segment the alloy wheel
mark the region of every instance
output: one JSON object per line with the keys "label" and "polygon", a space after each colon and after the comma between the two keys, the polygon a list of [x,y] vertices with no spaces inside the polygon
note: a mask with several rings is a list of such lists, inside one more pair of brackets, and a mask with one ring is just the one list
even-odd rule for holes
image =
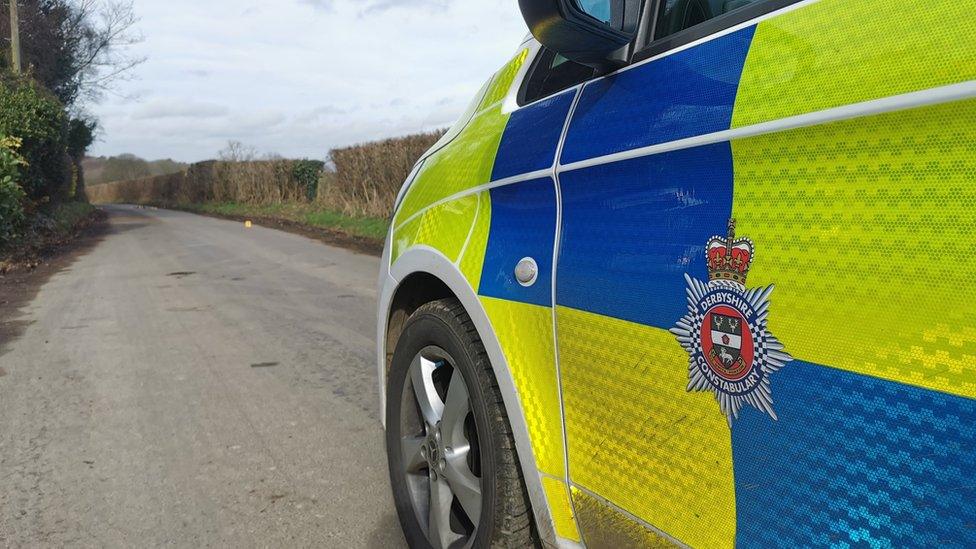
{"label": "alloy wheel", "polygon": [[447,352],[435,345],[421,350],[412,360],[402,396],[401,439],[402,462],[412,506],[418,521],[431,545],[438,549],[469,547],[477,535],[482,509],[482,483],[479,438],[471,407],[468,388],[462,375]]}

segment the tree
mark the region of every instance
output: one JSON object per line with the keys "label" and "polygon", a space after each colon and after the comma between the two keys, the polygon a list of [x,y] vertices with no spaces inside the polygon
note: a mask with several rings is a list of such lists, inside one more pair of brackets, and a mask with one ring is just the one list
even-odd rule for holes
{"label": "tree", "polygon": [[143,159],[131,154],[121,154],[121,155],[107,159],[102,174],[103,181],[125,181],[150,176],[152,173],[149,163]]}
{"label": "tree", "polygon": [[96,132],[98,125],[96,121],[88,118],[81,117],[70,119],[68,123],[67,144],[67,152],[73,158],[80,161],[89,147],[94,141]]}
{"label": "tree", "polygon": [[230,162],[242,162],[255,160],[257,156],[257,152],[255,148],[238,141],[229,141],[227,147],[218,153],[219,160]]}
{"label": "tree", "polygon": [[[131,47],[143,38],[134,30],[138,19],[134,14],[131,0],[20,0],[21,35],[24,63],[30,74],[51,91],[70,110],[80,102],[98,99],[115,84],[131,75],[131,70],[146,59],[132,55]],[[9,21],[0,17],[0,36],[9,37]]]}

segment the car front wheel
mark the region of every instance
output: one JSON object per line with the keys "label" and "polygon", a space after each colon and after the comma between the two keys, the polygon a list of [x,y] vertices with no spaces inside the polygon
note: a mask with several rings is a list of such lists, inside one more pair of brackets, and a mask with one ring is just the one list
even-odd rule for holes
{"label": "car front wheel", "polygon": [[480,547],[524,547],[536,545],[530,510],[509,423],[489,361],[470,317],[456,300],[441,300],[423,305],[408,319],[394,353],[388,378],[387,451],[394,497],[401,525],[411,547],[455,548]]}

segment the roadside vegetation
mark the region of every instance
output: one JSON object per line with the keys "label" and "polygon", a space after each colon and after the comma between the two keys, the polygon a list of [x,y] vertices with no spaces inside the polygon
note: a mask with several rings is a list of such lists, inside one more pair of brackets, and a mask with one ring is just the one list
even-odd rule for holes
{"label": "roadside vegetation", "polygon": [[187,168],[188,164],[168,159],[149,161],[131,154],[123,154],[116,156],[85,157],[82,162],[86,183],[92,185],[116,181],[121,181],[167,174],[178,172]]}
{"label": "roadside vegetation", "polygon": [[444,132],[432,132],[385,140],[332,150],[329,154],[330,161],[271,159],[257,160],[254,151],[239,143],[232,142],[220,155],[221,159],[193,164],[176,173],[88,186],[89,198],[96,203],[125,203],[165,207],[230,217],[283,220],[380,241],[384,237],[397,192],[418,158],[442,136]]}
{"label": "roadside vegetation", "polygon": [[[85,110],[86,103],[99,98],[142,60],[127,56],[127,47],[139,39],[129,31],[136,21],[130,2],[114,0],[21,0],[14,5],[19,14],[20,49],[12,50],[13,40],[0,42],[0,275],[17,262],[32,265],[46,251],[64,242],[95,217],[95,209],[87,203],[82,161],[88,148],[94,141],[98,124]],[[0,16],[0,36],[11,36],[10,20]]]}
{"label": "roadside vegetation", "polygon": [[82,120],[71,118],[62,103],[42,85],[29,77],[7,73],[0,75],[0,265],[5,265],[14,259],[29,256],[45,245],[61,239],[74,228],[65,226],[75,220],[77,212],[86,212],[80,217],[85,218],[94,211],[85,199],[83,177],[79,164],[84,152],[93,140],[94,125]]}
{"label": "roadside vegetation", "polygon": [[312,227],[337,230],[351,235],[380,240],[384,238],[388,224],[387,218],[345,215],[314,203],[295,202],[267,205],[252,205],[229,202],[206,202],[202,203],[176,205],[180,209],[196,213],[207,214],[236,219],[269,220],[281,220],[299,223]]}

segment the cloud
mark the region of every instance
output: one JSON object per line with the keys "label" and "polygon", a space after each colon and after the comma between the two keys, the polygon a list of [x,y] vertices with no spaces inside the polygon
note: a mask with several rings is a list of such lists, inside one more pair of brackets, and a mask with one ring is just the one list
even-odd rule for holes
{"label": "cloud", "polygon": [[[402,8],[407,10],[420,8],[429,9],[439,9],[443,10],[448,8],[450,4],[447,0],[355,0],[349,3],[358,7],[360,15],[383,12],[391,9]],[[300,4],[308,5],[316,9],[331,12],[335,11],[336,4],[336,0],[299,0]]]}
{"label": "cloud", "polygon": [[363,14],[377,13],[398,8],[408,9],[407,10],[420,8],[446,10],[450,6],[446,0],[367,0],[362,11]]}
{"label": "cloud", "polygon": [[330,12],[333,11],[334,0],[299,0],[299,3],[311,6],[314,8]]}
{"label": "cloud", "polygon": [[134,153],[147,158],[173,158],[190,162],[213,157],[230,140],[241,140],[263,152],[274,151],[286,156],[324,158],[330,148],[447,126],[461,113],[479,88],[514,52],[526,32],[516,4],[510,0],[447,1],[443,0],[304,0],[271,3],[254,0],[173,0],[166,2],[134,0],[145,40],[134,53],[150,59],[138,69],[138,80],[124,84],[119,93],[139,97],[139,101],[108,100],[90,109],[100,118],[102,133],[91,154]]}
{"label": "cloud", "polygon": [[171,102],[157,100],[140,108],[132,114],[135,120],[155,120],[169,118],[187,118],[202,119],[219,117],[225,115],[230,111],[227,107],[213,103]]}

